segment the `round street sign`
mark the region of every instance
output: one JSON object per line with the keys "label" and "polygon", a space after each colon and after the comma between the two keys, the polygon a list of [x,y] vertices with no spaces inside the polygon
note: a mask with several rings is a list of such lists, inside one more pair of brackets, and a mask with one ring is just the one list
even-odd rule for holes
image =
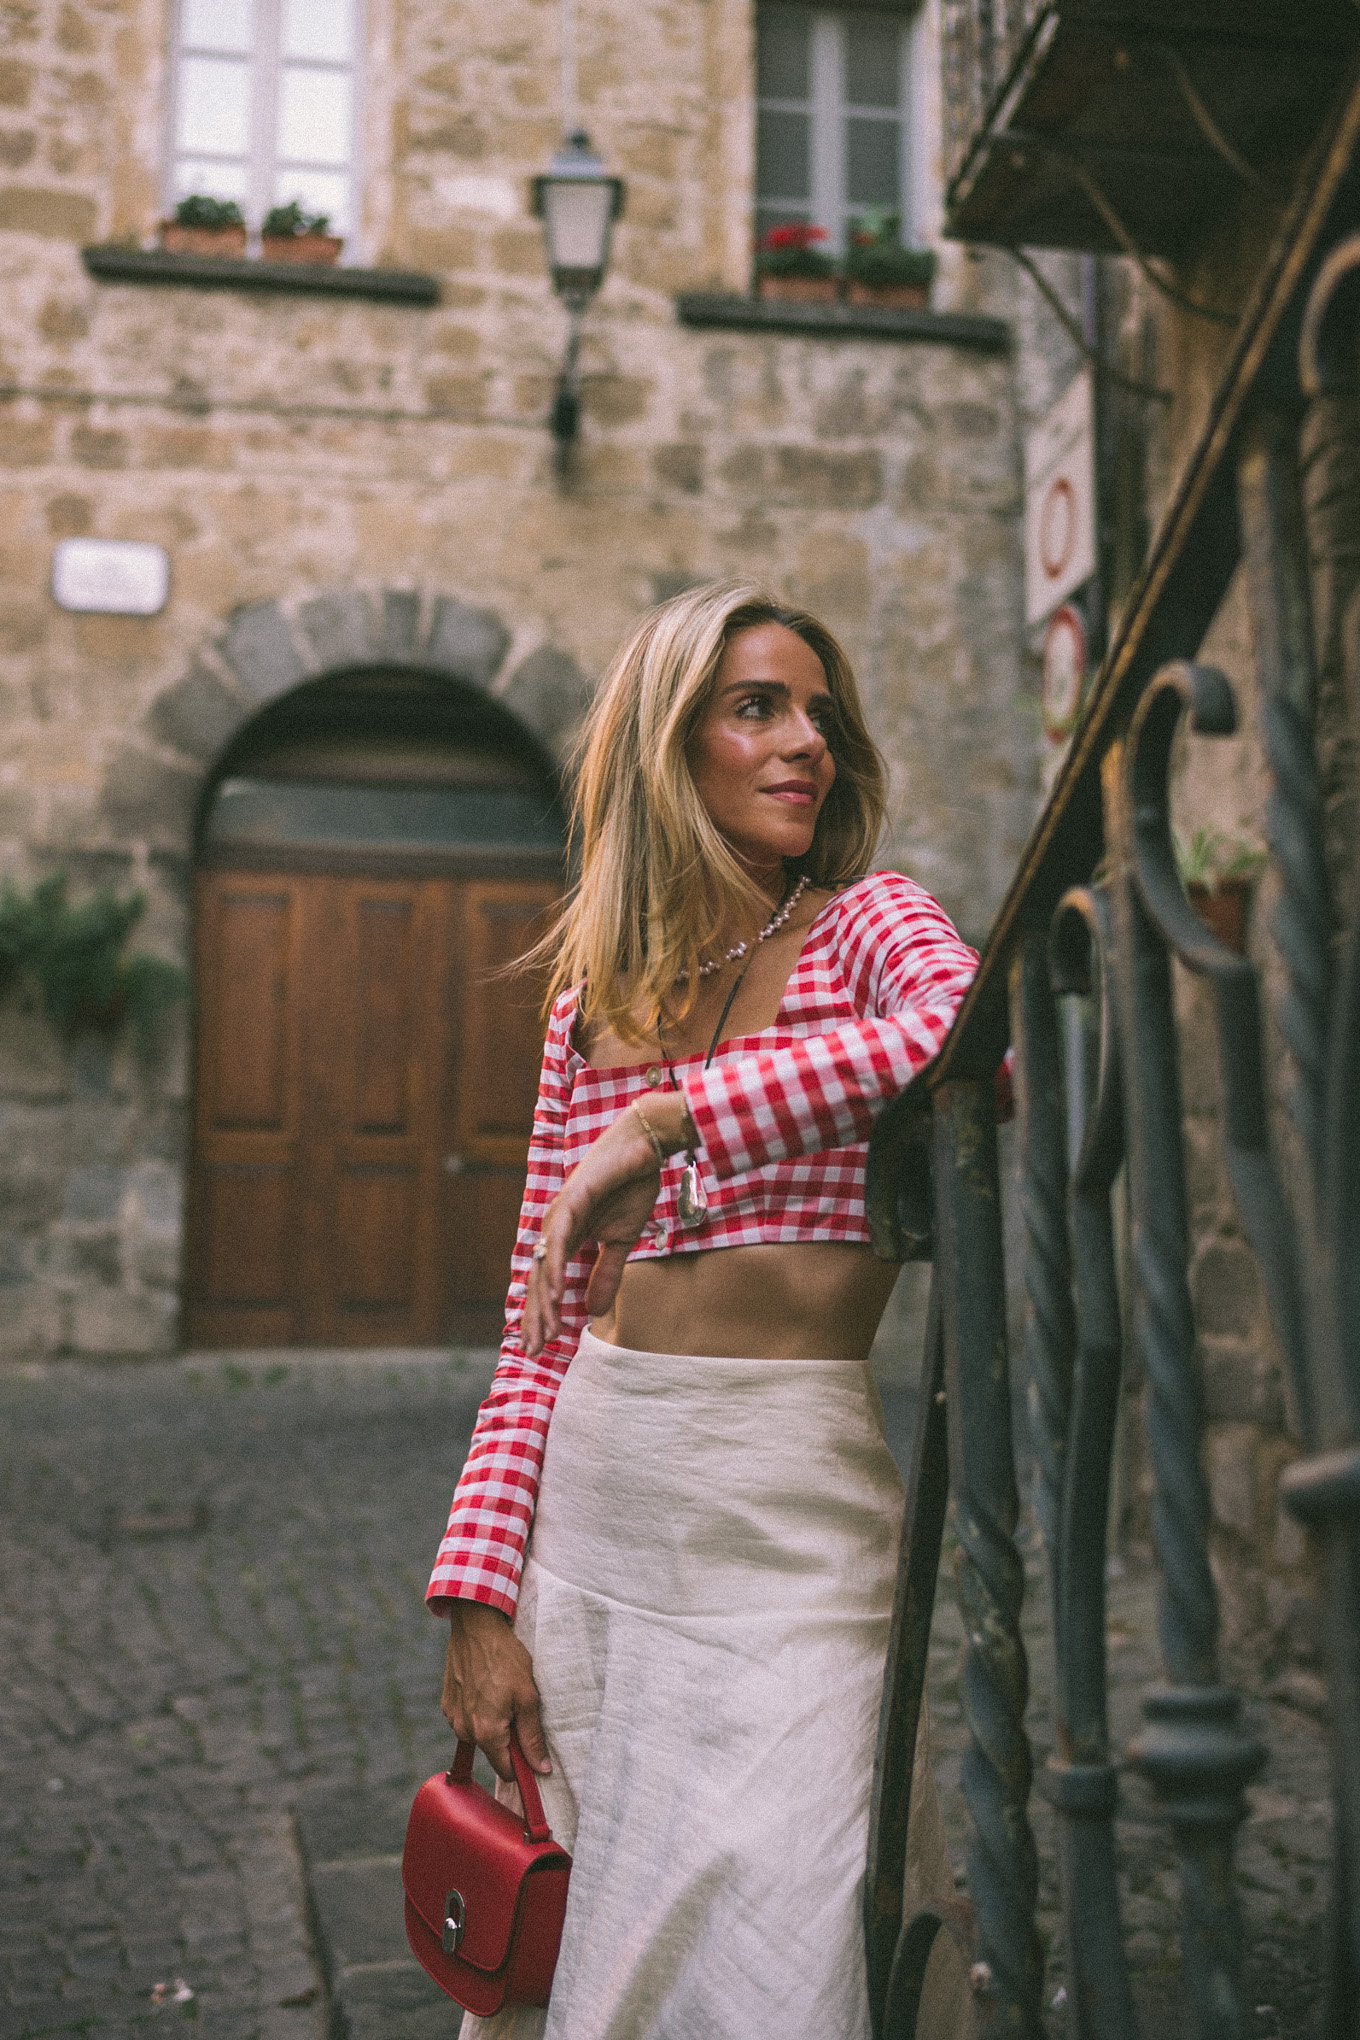
{"label": "round street sign", "polygon": [[1079,715],[1086,672],[1087,649],[1085,628],[1081,615],[1073,605],[1065,603],[1055,610],[1047,625],[1043,651],[1042,718],[1045,735],[1055,743],[1064,740],[1071,732]]}

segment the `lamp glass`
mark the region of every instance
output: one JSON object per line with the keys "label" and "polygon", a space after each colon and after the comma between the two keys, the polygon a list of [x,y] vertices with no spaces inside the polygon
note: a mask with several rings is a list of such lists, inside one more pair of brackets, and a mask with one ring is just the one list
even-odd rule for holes
{"label": "lamp glass", "polygon": [[610,256],[610,223],[614,217],[614,185],[603,176],[599,182],[585,177],[549,177],[542,179],[542,222],[548,245],[548,263],[558,290],[596,290]]}

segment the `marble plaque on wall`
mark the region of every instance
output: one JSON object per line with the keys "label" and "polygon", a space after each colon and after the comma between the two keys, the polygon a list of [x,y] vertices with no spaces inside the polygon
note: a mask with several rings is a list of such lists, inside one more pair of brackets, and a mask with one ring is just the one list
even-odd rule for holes
{"label": "marble plaque on wall", "polygon": [[75,537],[60,540],[54,549],[52,568],[52,595],[57,604],[68,611],[141,616],[156,615],[165,605],[169,594],[170,563],[167,551],[155,543]]}

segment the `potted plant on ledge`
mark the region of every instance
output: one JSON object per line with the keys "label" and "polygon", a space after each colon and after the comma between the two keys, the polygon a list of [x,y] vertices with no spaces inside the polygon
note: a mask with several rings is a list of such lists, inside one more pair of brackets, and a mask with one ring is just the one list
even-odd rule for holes
{"label": "potted plant on ledge", "polygon": [[769,228],[760,240],[757,256],[758,291],[761,298],[810,303],[835,303],[838,285],[831,258],[816,245],[827,240],[826,230],[809,222],[797,222]]}
{"label": "potted plant on ledge", "polygon": [[264,217],[261,232],[263,258],[268,261],[333,265],[337,262],[343,246],[343,238],[329,233],[329,217],[324,214],[307,214],[295,199],[286,205],[276,206]]}
{"label": "potted plant on ledge", "polygon": [[869,213],[851,235],[845,263],[846,295],[849,304],[908,310],[926,310],[936,264],[934,251],[904,246],[900,236],[900,215],[885,213]]}
{"label": "potted plant on ledge", "polygon": [[172,219],[162,221],[159,226],[159,244],[164,252],[209,257],[239,258],[245,255],[247,232],[241,208],[233,201],[192,194],[179,201]]}
{"label": "potted plant on ledge", "polygon": [[1265,851],[1215,830],[1200,828],[1188,839],[1173,830],[1173,844],[1178,871],[1190,900],[1202,921],[1225,945],[1239,953],[1245,952],[1248,913],[1254,884],[1267,859]]}

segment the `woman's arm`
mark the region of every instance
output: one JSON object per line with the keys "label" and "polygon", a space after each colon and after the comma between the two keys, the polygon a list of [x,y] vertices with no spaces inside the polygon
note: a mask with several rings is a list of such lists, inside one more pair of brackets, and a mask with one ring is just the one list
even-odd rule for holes
{"label": "woman's arm", "polygon": [[842,967],[862,1018],[772,1051],[724,1061],[685,1075],[684,1092],[709,1167],[718,1179],[808,1153],[865,1141],[881,1108],[937,1055],[977,967],[977,958],[932,897],[900,873],[881,873],[853,888],[841,906],[838,934]]}
{"label": "woman's arm", "polygon": [[557,1003],[549,1027],[528,1158],[526,1185],[512,1261],[500,1358],[489,1393],[482,1405],[426,1594],[433,1611],[444,1615],[455,1602],[481,1602],[513,1619],[524,1550],[534,1510],[544,1443],[556,1395],[584,1328],[588,1261],[565,1268],[560,1323],[551,1342],[530,1359],[523,1348],[522,1325],[526,1292],[542,1216],[564,1180],[563,1139],[571,1089],[566,1060],[576,1001],[571,993]]}
{"label": "woman's arm", "polygon": [[427,1592],[430,1608],[448,1617],[450,1628],[441,1706],[456,1735],[478,1743],[502,1779],[513,1779],[508,1747],[512,1726],[532,1767],[542,1774],[550,1770],[531,1658],[511,1628],[552,1407],[584,1322],[585,1267],[568,1272],[561,1325],[551,1345],[536,1358],[526,1357],[521,1334],[525,1295],[542,1213],[563,1182],[563,1134],[571,1095],[566,1060],[575,1001],[569,994],[554,1009],[546,1043],[507,1303],[501,1355],[490,1391],[481,1408]]}

